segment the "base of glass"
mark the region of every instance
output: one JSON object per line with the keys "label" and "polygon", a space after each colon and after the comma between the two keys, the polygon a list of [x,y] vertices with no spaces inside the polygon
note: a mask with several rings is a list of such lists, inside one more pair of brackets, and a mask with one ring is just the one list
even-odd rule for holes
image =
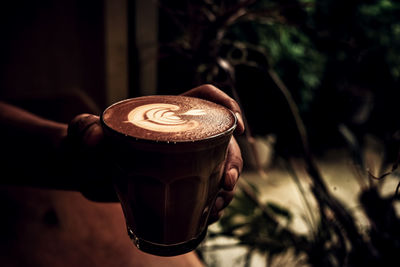
{"label": "base of glass", "polygon": [[207,232],[207,228],[196,238],[186,242],[177,244],[166,245],[150,242],[137,237],[132,230],[128,228],[128,234],[135,245],[139,249],[144,252],[159,256],[175,256],[187,253],[197,248],[198,245],[202,242],[205,237]]}

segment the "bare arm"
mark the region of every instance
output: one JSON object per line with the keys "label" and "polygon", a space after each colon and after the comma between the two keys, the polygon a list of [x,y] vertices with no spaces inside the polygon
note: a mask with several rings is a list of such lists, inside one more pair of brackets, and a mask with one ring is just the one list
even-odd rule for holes
{"label": "bare arm", "polygon": [[3,173],[0,177],[0,183],[5,184],[35,186],[64,189],[77,189],[79,186],[68,175],[72,159],[62,148],[62,144],[66,138],[68,125],[46,119],[31,113],[21,108],[0,101],[0,143],[2,156],[1,166]]}
{"label": "bare arm", "polygon": [[0,122],[1,136],[8,135],[9,139],[0,141],[3,143],[5,142],[16,143],[23,142],[28,144],[31,143],[32,145],[37,142],[40,142],[40,144],[49,148],[54,148],[58,147],[67,134],[67,124],[60,123],[40,117],[18,107],[0,101]]}
{"label": "bare arm", "polygon": [[[2,153],[7,156],[0,165],[7,174],[0,177],[0,183],[16,184],[63,189],[78,190],[84,193],[89,199],[104,201],[116,201],[113,189],[109,164],[105,163],[106,153],[103,143],[103,132],[100,122],[99,117],[91,114],[81,114],[75,117],[68,125],[48,120],[11,105],[0,102],[0,144],[2,148]],[[221,215],[220,211],[231,202],[234,194],[234,189],[243,167],[243,163],[239,147],[233,137],[229,145],[227,163],[225,167],[223,190],[218,198],[210,219],[212,221],[217,220]],[[226,106],[236,113],[238,124],[236,130],[237,135],[243,133],[244,127],[239,106],[233,99],[212,85],[203,85],[188,91],[185,95],[207,99]]]}

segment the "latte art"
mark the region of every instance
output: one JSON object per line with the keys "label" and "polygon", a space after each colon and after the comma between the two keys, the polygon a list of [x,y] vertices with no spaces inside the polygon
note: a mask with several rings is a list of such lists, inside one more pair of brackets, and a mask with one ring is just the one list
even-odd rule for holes
{"label": "latte art", "polygon": [[122,205],[129,237],[138,248],[145,252],[161,256],[174,256],[188,252],[196,248],[206,236],[209,216],[220,189],[227,156],[227,149],[237,122],[234,113],[225,107],[209,101],[197,98],[184,96],[155,95],[126,99],[110,106],[101,114],[101,121],[107,147],[110,151],[107,164],[114,166],[112,175],[116,192]]}
{"label": "latte art", "polygon": [[106,129],[139,139],[149,140],[158,142],[162,141],[175,143],[207,139],[230,133],[233,131],[236,125],[236,118],[231,111],[224,107],[212,102],[197,98],[182,96],[146,96],[123,100],[112,105],[105,110],[101,116],[101,120]]}
{"label": "latte art", "polygon": [[185,119],[185,116],[197,116],[204,115],[207,113],[200,109],[193,109],[183,113],[179,113],[180,107],[176,105],[163,103],[156,103],[154,104],[150,104],[139,106],[131,110],[128,115],[128,122],[133,124],[137,126],[148,130],[160,132],[175,132],[186,131],[197,128],[199,124],[199,121]]}

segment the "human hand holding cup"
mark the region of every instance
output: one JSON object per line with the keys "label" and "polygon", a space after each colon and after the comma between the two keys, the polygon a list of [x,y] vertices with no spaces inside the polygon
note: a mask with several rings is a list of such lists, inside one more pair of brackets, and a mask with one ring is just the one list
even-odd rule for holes
{"label": "human hand holding cup", "polygon": [[[101,119],[103,129],[115,169],[114,176],[115,187],[123,208],[129,235],[139,249],[157,255],[169,256],[181,254],[194,249],[203,240],[209,222],[217,220],[218,216],[210,213],[227,205],[233,196],[233,188],[240,173],[242,165],[239,148],[231,136],[235,128],[239,131],[243,131],[243,125],[239,117],[239,122],[232,112],[215,104],[192,98],[171,96],[153,96],[127,100],[113,105],[104,112]],[[214,87],[204,86],[187,92],[187,94],[211,99],[214,91],[222,93]],[[219,111],[210,119],[206,111],[211,108]],[[225,118],[225,122],[221,124],[217,116]],[[215,203],[217,196],[225,201]],[[213,123],[219,126],[210,132]],[[204,124],[202,129],[196,128],[202,123]],[[136,103],[135,109],[131,105],[132,101]],[[200,117],[207,123],[197,121]],[[222,98],[215,97],[215,102]],[[203,95],[211,92],[211,96]],[[200,107],[195,105],[201,103]]]}

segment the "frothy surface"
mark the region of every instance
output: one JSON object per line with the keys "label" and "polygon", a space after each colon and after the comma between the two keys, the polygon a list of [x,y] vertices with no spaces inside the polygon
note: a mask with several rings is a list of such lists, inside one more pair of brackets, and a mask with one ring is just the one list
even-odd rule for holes
{"label": "frothy surface", "polygon": [[196,98],[181,96],[146,96],[126,100],[116,103],[105,110],[102,117],[104,123],[112,129],[132,137],[150,140],[175,142],[197,140],[212,137],[220,134],[232,128],[235,123],[235,117],[229,110],[224,107],[208,101]]}

